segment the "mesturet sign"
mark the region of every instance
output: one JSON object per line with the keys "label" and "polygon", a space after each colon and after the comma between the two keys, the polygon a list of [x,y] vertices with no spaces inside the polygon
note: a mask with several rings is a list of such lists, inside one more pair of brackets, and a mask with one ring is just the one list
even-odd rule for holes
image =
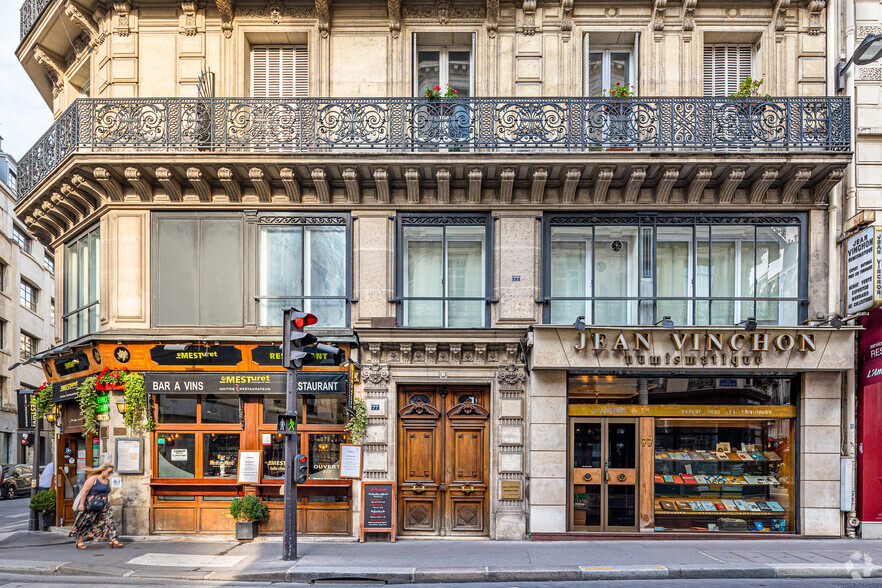
{"label": "mesturet sign", "polygon": [[846,311],[850,314],[875,308],[882,304],[882,260],[882,232],[875,227],[870,227],[851,237],[846,241]]}

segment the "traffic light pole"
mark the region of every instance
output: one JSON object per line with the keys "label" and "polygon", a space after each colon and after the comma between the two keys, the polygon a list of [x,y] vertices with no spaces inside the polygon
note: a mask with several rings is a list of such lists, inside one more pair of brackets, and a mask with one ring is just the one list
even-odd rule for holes
{"label": "traffic light pole", "polygon": [[[294,432],[285,434],[285,464],[284,497],[283,560],[290,561],[296,560],[297,556],[297,485],[295,481],[295,458],[299,451],[297,445],[296,422],[295,418]],[[288,359],[291,353],[290,328],[293,309],[288,308],[283,311],[283,354],[284,360],[283,364],[286,368],[286,414],[298,414],[297,402],[298,380],[298,374],[296,368],[290,365]]]}
{"label": "traffic light pole", "polygon": [[[40,426],[42,418],[38,409],[36,413],[37,417],[34,422],[34,436],[33,451],[34,455],[30,494],[31,498],[35,496],[38,490],[38,483],[40,475],[39,469],[41,446],[41,428]],[[30,509],[29,531],[36,531],[40,530],[37,510]],[[36,402],[36,393],[30,401]]]}

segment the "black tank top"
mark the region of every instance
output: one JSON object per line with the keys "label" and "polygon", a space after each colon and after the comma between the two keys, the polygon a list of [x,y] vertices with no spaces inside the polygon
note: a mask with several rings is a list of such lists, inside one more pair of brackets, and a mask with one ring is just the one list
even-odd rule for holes
{"label": "black tank top", "polygon": [[95,483],[91,489],[89,494],[91,495],[108,496],[110,491],[110,486],[101,482],[97,477]]}

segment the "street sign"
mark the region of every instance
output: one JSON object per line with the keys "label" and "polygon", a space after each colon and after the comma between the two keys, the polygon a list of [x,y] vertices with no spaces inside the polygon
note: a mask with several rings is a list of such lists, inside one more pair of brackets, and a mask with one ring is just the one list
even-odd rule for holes
{"label": "street sign", "polygon": [[277,433],[292,435],[296,434],[297,414],[282,414],[278,415]]}

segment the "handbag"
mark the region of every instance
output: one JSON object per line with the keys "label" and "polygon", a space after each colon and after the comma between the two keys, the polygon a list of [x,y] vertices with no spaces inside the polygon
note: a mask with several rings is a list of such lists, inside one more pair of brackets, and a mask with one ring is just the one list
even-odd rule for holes
{"label": "handbag", "polygon": [[108,502],[107,496],[103,495],[90,495],[86,498],[85,505],[85,512],[100,512],[104,510]]}

